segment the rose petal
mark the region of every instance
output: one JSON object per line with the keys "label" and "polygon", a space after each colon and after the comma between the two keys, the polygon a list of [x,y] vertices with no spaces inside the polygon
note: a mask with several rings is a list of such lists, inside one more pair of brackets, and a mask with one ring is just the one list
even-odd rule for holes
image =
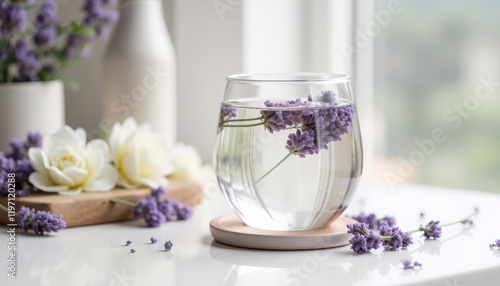
{"label": "rose petal", "polygon": [[57,168],[50,166],[48,169],[50,176],[55,185],[61,185],[70,186],[74,186],[75,184],[74,180],[66,175],[60,170]]}
{"label": "rose petal", "polygon": [[85,144],[85,141],[82,141],[75,131],[69,126],[66,125],[61,128],[54,134],[50,136],[44,137],[42,144],[44,151],[48,154],[52,154],[52,149],[60,146],[69,145],[73,147],[82,147],[82,144]]}
{"label": "rose petal", "polygon": [[67,176],[69,177],[74,181],[74,185],[72,185],[72,187],[80,185],[84,182],[87,177],[89,173],[87,170],[72,166],[67,168],[62,172]]}
{"label": "rose petal", "polygon": [[70,189],[65,191],[61,191],[57,193],[59,194],[62,195],[76,195],[81,193],[82,192],[82,188],[78,188],[76,189]]}
{"label": "rose petal", "polygon": [[139,177],[140,175],[140,155],[138,151],[139,147],[138,144],[131,143],[132,145],[133,151],[128,153],[124,155],[121,163],[119,167],[121,172],[125,179],[131,183],[135,183],[135,179]]}
{"label": "rose petal", "polygon": [[101,174],[105,165],[109,163],[109,148],[106,142],[100,139],[90,141],[87,146],[88,152],[87,161],[89,165],[88,169],[90,170],[90,175],[88,180],[91,181],[99,177]]}
{"label": "rose petal", "polygon": [[50,178],[38,172],[34,172],[30,174],[29,178],[29,182],[39,189],[46,192],[58,192],[68,190],[69,188],[68,186],[54,185],[54,184],[50,179]]}
{"label": "rose petal", "polygon": [[48,166],[49,166],[48,159],[45,153],[41,148],[30,148],[28,152],[28,157],[29,155],[30,162],[35,171],[36,171],[46,176],[50,175],[49,174],[47,170]]}
{"label": "rose petal", "polygon": [[94,180],[88,182],[82,187],[84,191],[95,192],[104,192],[113,189],[117,182],[118,178],[118,174],[115,168],[108,164],[104,166],[103,170],[100,176]]}

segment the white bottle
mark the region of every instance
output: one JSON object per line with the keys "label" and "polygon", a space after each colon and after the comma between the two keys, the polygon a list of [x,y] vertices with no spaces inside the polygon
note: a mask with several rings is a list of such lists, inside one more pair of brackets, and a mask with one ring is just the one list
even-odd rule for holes
{"label": "white bottle", "polygon": [[176,71],[175,52],[165,22],[161,0],[122,0],[120,11],[120,19],[116,27],[107,49],[104,64],[104,117],[103,124],[110,128],[116,122],[121,122],[130,115],[139,123],[150,122],[154,131],[161,132],[170,147],[176,141],[177,132],[176,79]]}

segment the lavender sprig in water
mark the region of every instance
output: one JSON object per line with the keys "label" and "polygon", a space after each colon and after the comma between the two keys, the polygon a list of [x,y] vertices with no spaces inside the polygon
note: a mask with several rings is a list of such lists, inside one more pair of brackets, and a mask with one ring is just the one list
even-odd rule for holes
{"label": "lavender sprig in water", "polygon": [[175,220],[186,220],[190,218],[194,210],[189,205],[185,205],[178,201],[167,198],[161,200],[162,195],[166,194],[166,190],[161,186],[156,189],[151,189],[151,195],[144,199],[139,200],[137,203],[134,203],[117,199],[111,199],[110,202],[126,205],[132,207],[135,219],[137,219],[141,216],[143,216],[148,227],[157,227],[165,222]]}
{"label": "lavender sprig in water", "polygon": [[297,129],[289,134],[285,147],[288,153],[285,157],[272,168],[254,182],[259,182],[287,159],[293,155],[304,158],[308,155],[318,154],[321,149],[327,149],[330,142],[342,140],[342,135],[350,133],[351,126],[355,117],[355,111],[353,105],[339,106],[334,91],[323,91],[321,94],[313,97],[309,96],[307,101],[302,101],[300,98],[284,102],[273,102],[269,100],[265,101],[264,105],[270,109],[261,111],[261,117],[242,119],[237,119],[238,114],[236,109],[228,106],[222,105],[220,113],[218,133],[225,128],[238,128],[262,126],[270,133],[279,132],[290,129]]}

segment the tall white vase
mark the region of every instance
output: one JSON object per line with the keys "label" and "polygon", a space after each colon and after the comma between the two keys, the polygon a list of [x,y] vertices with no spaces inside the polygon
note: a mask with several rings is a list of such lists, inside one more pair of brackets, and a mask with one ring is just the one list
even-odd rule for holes
{"label": "tall white vase", "polygon": [[64,90],[63,83],[59,80],[54,81],[40,82],[30,82],[10,83],[0,84],[0,150],[5,150],[8,146],[10,139],[14,137],[25,139],[28,132],[38,131],[43,135],[50,135],[58,130],[65,123],[64,94]]}
{"label": "tall white vase", "polygon": [[174,49],[165,22],[161,0],[123,0],[120,9],[121,15],[107,50],[104,65],[104,124],[111,128],[113,123],[122,121],[129,116],[134,117],[138,123],[150,122],[154,130],[163,134],[169,145],[175,143],[177,134],[176,93],[176,66]]}

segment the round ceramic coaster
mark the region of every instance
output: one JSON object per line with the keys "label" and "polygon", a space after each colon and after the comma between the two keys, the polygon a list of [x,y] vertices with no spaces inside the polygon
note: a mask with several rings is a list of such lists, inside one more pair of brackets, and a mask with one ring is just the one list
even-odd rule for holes
{"label": "round ceramic coaster", "polygon": [[240,247],[257,249],[280,250],[304,250],[330,248],[347,245],[352,235],[347,233],[347,224],[356,223],[353,219],[342,217],[338,218],[331,224],[325,227],[319,229],[298,231],[275,231],[256,229],[248,226],[235,214],[229,214],[213,219],[210,223],[210,230],[213,237],[219,242],[230,245]]}

